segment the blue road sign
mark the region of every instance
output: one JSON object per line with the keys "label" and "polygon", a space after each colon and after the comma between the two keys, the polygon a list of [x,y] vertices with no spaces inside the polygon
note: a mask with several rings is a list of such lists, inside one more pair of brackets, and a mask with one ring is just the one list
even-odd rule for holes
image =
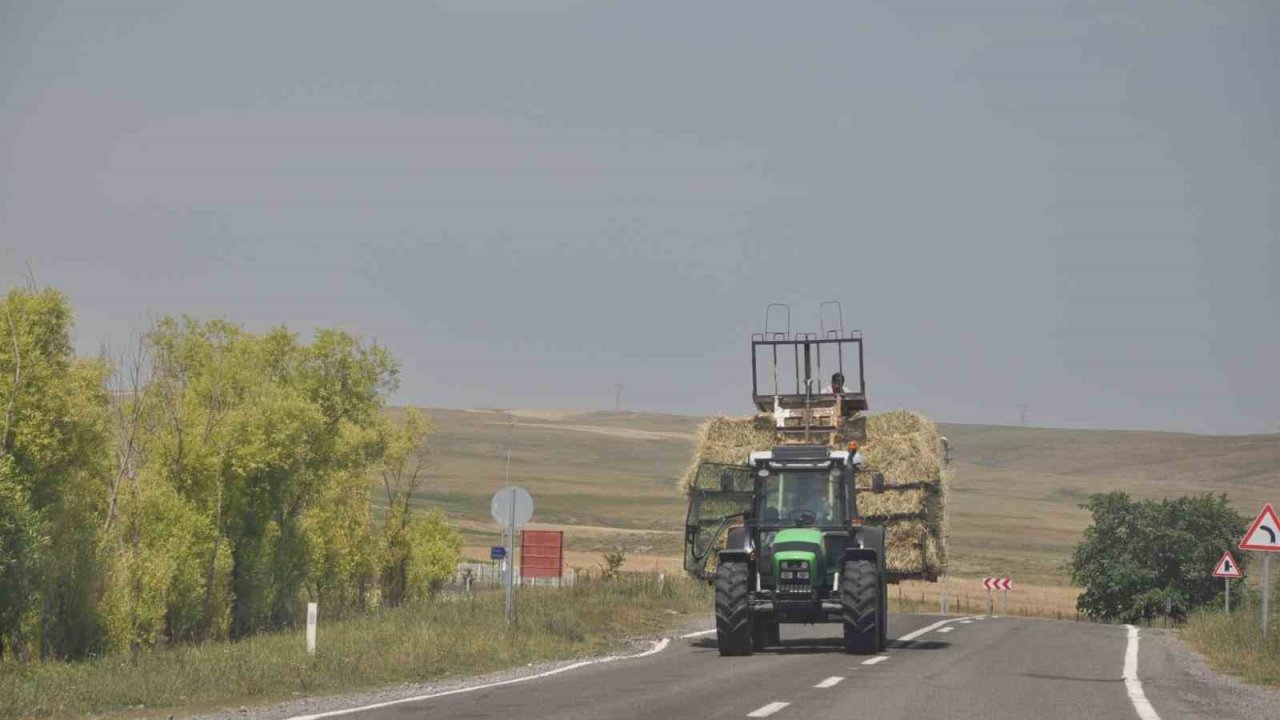
{"label": "blue road sign", "polygon": [[492,546],[490,556],[492,560],[503,560],[506,556],[506,548],[502,546]]}

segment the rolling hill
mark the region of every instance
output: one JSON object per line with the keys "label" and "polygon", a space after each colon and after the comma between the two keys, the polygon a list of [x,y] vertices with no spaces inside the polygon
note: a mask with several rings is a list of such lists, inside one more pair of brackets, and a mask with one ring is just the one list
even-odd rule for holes
{"label": "rolling hill", "polygon": [[[1225,493],[1243,513],[1253,515],[1264,501],[1280,501],[1280,435],[1218,437],[1170,433],[942,424],[941,428],[952,444],[956,477],[950,497],[952,575],[1011,574],[1028,583],[1066,585],[1064,564],[1089,519],[1079,506],[1091,493],[1119,490],[1150,498],[1202,492]],[[678,567],[685,504],[674,480],[686,465],[700,417],[619,412],[464,410],[432,409],[436,430],[430,442],[433,456],[429,476],[415,503],[441,506],[464,527],[469,554],[480,556],[500,535],[487,510],[491,494],[506,483],[506,448],[511,443],[510,481],[528,488],[535,498],[534,527],[566,528],[571,565],[594,566],[605,549],[624,547],[633,567]]]}

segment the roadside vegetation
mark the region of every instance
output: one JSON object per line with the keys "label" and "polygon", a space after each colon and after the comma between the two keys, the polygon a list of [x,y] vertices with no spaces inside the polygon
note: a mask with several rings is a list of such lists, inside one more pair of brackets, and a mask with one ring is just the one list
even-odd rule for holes
{"label": "roadside vegetation", "polygon": [[704,616],[711,601],[705,583],[670,577],[661,582],[654,575],[623,575],[616,580],[588,582],[569,588],[522,588],[518,597],[518,624],[513,630],[506,627],[504,597],[500,591],[469,596],[451,594],[338,620],[320,619],[316,655],[307,656],[302,630],[261,634],[235,642],[177,646],[134,656],[123,652],[80,662],[12,663],[0,667],[0,719],[155,713],[180,708],[186,713],[259,704],[306,695],[472,675],[530,663],[619,650],[621,641],[689,624],[691,615]]}
{"label": "roadside vegetation", "polygon": [[[1180,622],[1203,605],[1222,604],[1223,582],[1212,577],[1212,569],[1225,550],[1234,548],[1248,520],[1232,508],[1225,495],[1207,494],[1160,500],[1132,500],[1125,492],[1092,495],[1086,505],[1094,521],[1085,531],[1083,541],[1077,546],[1071,564],[1073,582],[1085,589],[1078,597],[1078,608],[1092,619],[1128,623],[1149,623],[1158,617]],[[1237,583],[1232,596],[1243,590],[1243,583]],[[1242,569],[1248,559],[1240,557]]]}
{"label": "roadside vegetation", "polygon": [[1233,603],[1231,615],[1227,615],[1219,608],[1206,607],[1190,616],[1179,635],[1192,647],[1203,655],[1213,669],[1233,675],[1249,682],[1280,687],[1280,613],[1276,610],[1274,601],[1270,605],[1269,636],[1264,642],[1262,637],[1258,597],[1252,597],[1239,606]]}
{"label": "roadside vegetation", "polygon": [[[52,289],[18,288],[0,300],[0,663],[9,679],[25,671],[12,665],[147,651],[178,644],[240,639],[298,624],[312,600],[329,619],[423,599],[453,574],[463,541],[438,511],[412,511],[407,498],[421,485],[429,423],[412,411],[395,423],[385,413],[386,399],[397,385],[397,365],[386,350],[335,329],[318,330],[309,344],[282,326],[257,335],[227,321],[161,318],[123,356],[86,359],[73,354],[71,311],[63,295]],[[377,524],[372,514],[373,477],[380,475],[388,510]]]}

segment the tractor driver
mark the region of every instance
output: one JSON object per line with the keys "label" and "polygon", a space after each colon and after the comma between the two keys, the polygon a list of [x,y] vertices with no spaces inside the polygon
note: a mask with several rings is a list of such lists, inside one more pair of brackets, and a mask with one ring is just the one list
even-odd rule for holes
{"label": "tractor driver", "polygon": [[818,483],[804,482],[793,485],[788,494],[786,506],[788,513],[788,519],[797,519],[798,513],[811,513],[816,521],[822,521],[829,520],[827,503],[822,486]]}

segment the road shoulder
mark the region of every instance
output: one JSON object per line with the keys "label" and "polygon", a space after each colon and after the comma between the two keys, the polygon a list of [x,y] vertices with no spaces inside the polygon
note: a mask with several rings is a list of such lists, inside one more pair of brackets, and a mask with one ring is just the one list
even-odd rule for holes
{"label": "road shoulder", "polygon": [[1147,689],[1147,695],[1162,720],[1200,720],[1204,718],[1219,720],[1256,720],[1275,716],[1280,706],[1280,691],[1245,683],[1235,678],[1214,672],[1201,656],[1178,638],[1176,631],[1157,629],[1142,629],[1139,674]]}
{"label": "road shoulder", "polygon": [[181,714],[193,720],[243,720],[250,717],[265,720],[286,720],[303,716],[317,715],[428,696],[464,691],[469,688],[481,688],[535,679],[588,663],[604,662],[610,659],[624,659],[653,650],[656,644],[664,639],[678,638],[687,633],[702,631],[708,626],[708,619],[689,622],[674,632],[628,639],[611,653],[535,663],[479,675],[439,679],[421,683],[405,683],[366,690],[325,695],[310,695],[272,704],[243,706],[238,708],[199,709],[196,714]]}

